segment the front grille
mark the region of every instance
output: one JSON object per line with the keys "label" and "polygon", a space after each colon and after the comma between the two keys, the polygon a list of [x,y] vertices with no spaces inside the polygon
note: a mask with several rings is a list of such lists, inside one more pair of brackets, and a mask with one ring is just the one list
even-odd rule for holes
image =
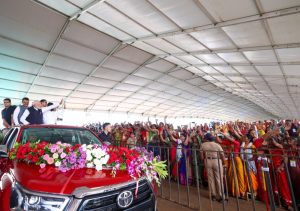
{"label": "front grille", "polygon": [[117,204],[116,200],[118,195],[123,191],[128,190],[132,192],[134,196],[134,198],[133,202],[129,208],[140,203],[147,200],[151,197],[152,193],[152,190],[147,181],[148,180],[143,180],[139,182],[139,183],[137,196],[135,196],[136,187],[136,183],[129,185],[125,186],[117,190],[112,191],[100,194],[90,196],[86,197],[83,199],[79,210],[84,211],[115,211],[120,210]]}

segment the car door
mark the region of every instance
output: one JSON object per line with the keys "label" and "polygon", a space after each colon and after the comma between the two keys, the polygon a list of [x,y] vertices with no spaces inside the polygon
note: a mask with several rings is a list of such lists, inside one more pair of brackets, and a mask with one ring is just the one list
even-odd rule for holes
{"label": "car door", "polygon": [[4,145],[0,145],[0,178],[4,173],[8,171],[9,167],[10,161],[8,157],[8,153],[9,151],[12,147],[15,142],[19,132],[19,128],[12,128],[6,135],[4,138],[2,144]]}
{"label": "car door", "polygon": [[12,188],[13,180],[13,178],[10,173],[10,168],[12,168],[12,162],[8,157],[8,153],[11,148],[17,139],[20,128],[12,128],[7,134],[4,139],[3,141],[3,145],[1,145],[0,152],[0,210],[2,211],[9,210],[10,196]]}

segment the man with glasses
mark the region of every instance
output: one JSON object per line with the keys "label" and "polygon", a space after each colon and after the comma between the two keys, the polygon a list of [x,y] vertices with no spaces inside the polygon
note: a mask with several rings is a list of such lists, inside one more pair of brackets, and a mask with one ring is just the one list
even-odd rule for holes
{"label": "man with glasses", "polygon": [[11,99],[9,98],[5,98],[3,101],[4,105],[4,108],[1,113],[4,127],[6,128],[10,128],[13,124],[13,114],[16,107],[16,106],[11,105]]}

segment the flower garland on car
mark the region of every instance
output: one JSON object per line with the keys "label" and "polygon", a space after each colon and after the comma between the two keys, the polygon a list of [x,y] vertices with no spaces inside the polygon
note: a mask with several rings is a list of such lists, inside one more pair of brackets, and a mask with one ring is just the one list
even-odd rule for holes
{"label": "flower garland on car", "polygon": [[24,144],[16,143],[9,153],[9,157],[10,159],[38,165],[42,168],[44,168],[48,165],[53,165],[63,172],[73,169],[88,168],[94,168],[98,171],[102,170],[103,167],[112,169],[111,174],[114,178],[119,170],[127,170],[128,173],[132,178],[137,179],[141,177],[146,177],[150,182],[154,181],[160,186],[160,179],[166,178],[168,174],[166,168],[165,161],[160,161],[159,156],[155,157],[153,156],[153,152],[149,152],[144,148],[137,148],[129,150],[129,149],[121,147],[102,146],[97,144],[91,145],[83,145],[77,144],[73,146],[69,144],[58,142],[56,144],[52,144],[45,142],[28,142]]}

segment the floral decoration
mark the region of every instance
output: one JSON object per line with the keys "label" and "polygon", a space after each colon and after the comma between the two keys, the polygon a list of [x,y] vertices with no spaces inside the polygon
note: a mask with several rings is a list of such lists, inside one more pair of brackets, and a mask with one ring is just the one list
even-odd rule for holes
{"label": "floral decoration", "polygon": [[52,144],[45,142],[28,142],[24,144],[16,143],[9,153],[9,158],[12,160],[38,165],[43,169],[50,165],[57,167],[62,173],[72,169],[89,168],[94,168],[98,171],[102,170],[103,167],[112,169],[111,174],[114,178],[119,170],[126,170],[131,177],[135,179],[142,177],[146,177],[150,182],[155,181],[159,186],[160,182],[160,178],[163,179],[167,177],[168,173],[167,173],[165,161],[160,161],[159,156],[154,157],[152,152],[148,152],[145,148],[137,148],[129,150],[129,149],[122,147],[110,147],[103,145],[83,145],[77,144],[73,146],[66,143],[57,142],[56,144]]}

